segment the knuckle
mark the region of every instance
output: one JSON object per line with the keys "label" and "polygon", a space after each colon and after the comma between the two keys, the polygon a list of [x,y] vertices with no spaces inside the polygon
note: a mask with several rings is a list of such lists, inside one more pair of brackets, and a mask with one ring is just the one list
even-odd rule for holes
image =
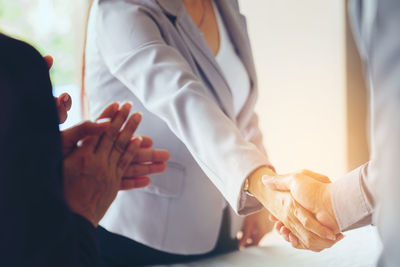
{"label": "knuckle", "polygon": [[139,166],[138,165],[134,165],[133,167],[132,165],[132,172],[134,175],[134,176],[138,175],[138,174],[140,170]]}
{"label": "knuckle", "polygon": [[86,153],[81,156],[81,165],[83,170],[85,170],[89,168],[92,164],[91,161],[91,157]]}
{"label": "knuckle", "polygon": [[300,219],[301,217],[301,215],[299,209],[295,207],[293,207],[293,212],[294,216]]}
{"label": "knuckle", "polygon": [[307,249],[311,249],[312,247],[312,242],[309,236],[305,236],[307,237],[304,237],[304,241],[303,242],[305,246]]}
{"label": "knuckle", "polygon": [[312,223],[311,224],[311,220],[310,219],[306,217],[306,218],[303,219],[303,226],[306,228],[310,228]]}
{"label": "knuckle", "polygon": [[117,136],[119,132],[119,129],[115,128],[117,127],[112,127],[112,126],[106,131],[106,135],[111,139],[114,140]]}
{"label": "knuckle", "polygon": [[127,158],[126,157],[122,157],[119,161],[118,167],[121,169],[124,169],[128,166],[129,162]]}
{"label": "knuckle", "polygon": [[81,130],[84,132],[86,132],[89,128],[91,125],[92,124],[88,121],[86,121],[82,123],[81,126]]}
{"label": "knuckle", "polygon": [[122,153],[124,151],[125,151],[126,146],[124,142],[122,140],[118,139],[115,143],[114,145],[118,151]]}
{"label": "knuckle", "polygon": [[126,152],[128,155],[130,159],[131,157],[132,161],[135,157],[139,148],[140,147],[136,144],[132,143],[129,146],[129,147]]}

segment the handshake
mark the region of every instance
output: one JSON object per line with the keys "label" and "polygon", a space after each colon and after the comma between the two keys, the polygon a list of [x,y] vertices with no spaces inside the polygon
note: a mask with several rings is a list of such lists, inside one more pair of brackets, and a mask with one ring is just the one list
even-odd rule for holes
{"label": "handshake", "polygon": [[275,229],[283,236],[285,240],[291,243],[293,247],[300,249],[307,249],[318,252],[333,245],[344,237],[341,233],[333,210],[331,199],[331,182],[328,177],[306,170],[285,175],[277,175],[273,170],[263,167],[259,169],[248,178],[248,191],[258,199],[271,214],[269,219],[275,223]]}

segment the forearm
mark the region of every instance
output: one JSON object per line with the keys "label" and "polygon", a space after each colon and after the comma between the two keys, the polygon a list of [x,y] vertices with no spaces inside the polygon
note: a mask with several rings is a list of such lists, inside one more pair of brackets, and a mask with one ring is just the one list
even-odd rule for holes
{"label": "forearm", "polygon": [[[260,166],[269,164],[268,159],[256,146],[245,139],[237,127],[213,98],[208,95],[207,89],[191,72],[182,62],[178,54],[168,47],[164,46],[156,47],[152,46],[138,52],[135,57],[125,61],[124,65],[115,71],[114,75],[135,93],[146,108],[165,122],[171,130],[185,145],[201,168],[223,195],[236,212],[240,213],[241,208],[240,194],[243,181],[251,171]],[[151,61],[148,55],[153,54],[163,55],[164,61],[156,62]],[[139,62],[136,58],[140,58],[140,72],[137,71]],[[172,74],[165,76],[167,72]]]}
{"label": "forearm", "polygon": [[[267,207],[266,204],[268,203],[272,205],[273,202],[277,192],[267,187],[265,187],[262,181],[262,177],[265,175],[274,176],[276,175],[276,173],[272,168],[267,166],[263,166],[254,171],[248,178],[248,191],[259,201],[268,209],[272,207]],[[274,211],[268,210],[272,213]]]}

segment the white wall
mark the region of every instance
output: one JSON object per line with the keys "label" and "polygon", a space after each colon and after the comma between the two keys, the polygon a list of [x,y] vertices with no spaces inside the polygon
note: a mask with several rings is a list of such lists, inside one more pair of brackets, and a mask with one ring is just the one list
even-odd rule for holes
{"label": "white wall", "polygon": [[335,179],[346,172],[346,127],[345,58],[344,47],[345,33],[344,18],[345,10],[343,1],[300,0],[241,0],[240,5],[243,14],[247,16],[248,26],[258,73],[260,94],[257,109],[259,114],[266,145],[272,161],[279,172],[288,172],[305,168],[324,173]]}

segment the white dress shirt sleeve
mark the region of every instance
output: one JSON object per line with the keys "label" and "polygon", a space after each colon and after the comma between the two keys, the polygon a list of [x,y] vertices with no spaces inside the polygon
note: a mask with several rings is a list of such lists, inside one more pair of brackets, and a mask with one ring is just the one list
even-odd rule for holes
{"label": "white dress shirt sleeve", "polygon": [[140,6],[127,2],[100,1],[96,24],[97,46],[110,72],[136,95],[148,110],[161,118],[187,147],[199,165],[238,214],[246,214],[261,209],[261,204],[243,192],[243,184],[246,177],[256,169],[265,165],[270,165],[268,157],[252,143],[245,140],[236,126],[223,112],[214,99],[210,98],[207,88],[193,73],[189,65],[178,51],[165,43],[157,25],[152,19],[149,11]]}
{"label": "white dress shirt sleeve", "polygon": [[367,163],[349,173],[337,181],[334,182],[332,186],[332,203],[335,214],[340,230],[344,231],[370,224],[371,224],[371,219],[374,208],[374,203],[370,188],[370,184],[368,173],[369,164]]}

